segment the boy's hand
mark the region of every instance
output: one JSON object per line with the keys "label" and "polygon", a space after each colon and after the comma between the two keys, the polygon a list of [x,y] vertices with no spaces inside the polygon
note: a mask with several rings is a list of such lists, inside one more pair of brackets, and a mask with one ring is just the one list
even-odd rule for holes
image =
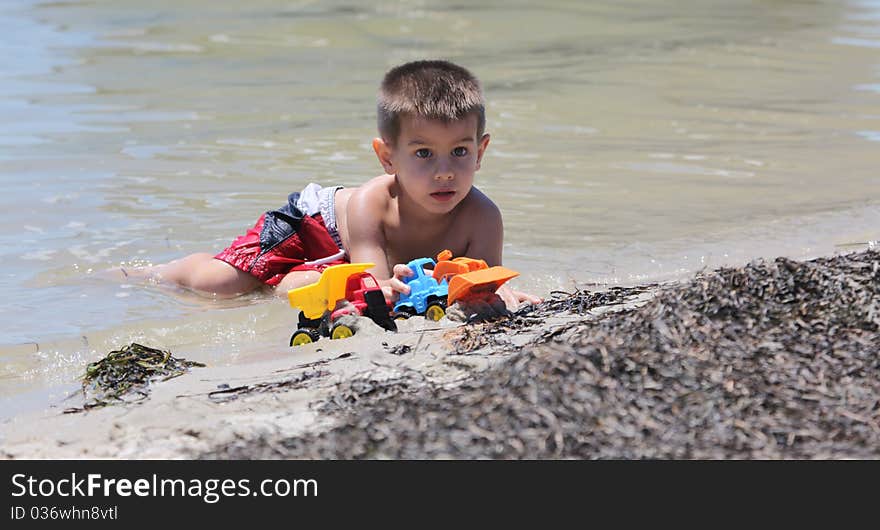
{"label": "boy's hand", "polygon": [[503,300],[509,311],[515,311],[519,308],[521,304],[538,304],[544,301],[542,298],[526,293],[514,290],[507,285],[503,285],[497,289],[496,294]]}
{"label": "boy's hand", "polygon": [[398,264],[393,267],[393,277],[387,280],[379,280],[379,284],[386,299],[391,302],[396,301],[399,297],[399,293],[409,294],[411,289],[402,279],[413,275],[411,269],[406,264]]}

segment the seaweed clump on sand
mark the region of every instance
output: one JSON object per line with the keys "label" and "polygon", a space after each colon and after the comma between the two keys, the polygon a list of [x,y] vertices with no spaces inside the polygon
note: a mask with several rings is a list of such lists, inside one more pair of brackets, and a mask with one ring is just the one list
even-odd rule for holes
{"label": "seaweed clump on sand", "polygon": [[642,294],[658,288],[659,284],[653,283],[631,287],[614,286],[606,290],[592,291],[576,289],[574,293],[569,293],[562,291],[554,291],[550,293],[556,297],[538,306],[525,306],[524,311],[530,312],[534,311],[544,316],[554,312],[565,311],[576,313],[584,313],[596,307],[606,307],[622,305]]}
{"label": "seaweed clump on sand", "polygon": [[[461,355],[477,352],[484,354],[508,353],[512,345],[509,339],[511,335],[522,333],[531,333],[534,329],[543,327],[547,318],[562,313],[570,313],[584,315],[597,308],[608,309],[635,303],[643,294],[658,290],[659,284],[647,284],[630,287],[615,286],[605,290],[592,292],[578,289],[573,293],[558,291],[551,292],[552,298],[539,305],[528,304],[515,311],[504,316],[498,315],[490,319],[467,319],[469,325],[450,330],[446,336],[453,349],[452,354]],[[566,332],[582,324],[576,321],[566,325],[545,331],[540,339],[547,339]]]}
{"label": "seaweed clump on sand", "polygon": [[83,407],[67,409],[65,413],[79,412],[112,404],[138,402],[149,397],[149,386],[154,380],[165,381],[188,372],[191,366],[204,367],[202,363],[173,357],[170,352],[133,343],[120,349],[109,352],[106,357],[87,365],[86,372],[82,379],[82,391],[85,401]]}
{"label": "seaweed clump on sand", "polygon": [[[452,388],[412,381],[380,396],[360,393],[350,408],[339,412],[340,425],[328,431],[274,441],[256,440],[233,451],[220,446],[210,456],[241,458],[572,458],[777,459],[880,458],[880,252],[868,251],[801,262],[781,258],[700,274],[687,283],[662,288],[645,305],[587,320],[565,336],[544,334],[547,339]],[[347,396],[353,389],[343,384],[338,391]]]}

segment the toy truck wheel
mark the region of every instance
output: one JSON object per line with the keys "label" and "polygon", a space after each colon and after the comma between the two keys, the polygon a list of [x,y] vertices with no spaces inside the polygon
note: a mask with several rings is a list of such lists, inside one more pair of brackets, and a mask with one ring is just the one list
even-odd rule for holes
{"label": "toy truck wheel", "polygon": [[331,339],[339,339],[346,338],[350,337],[354,335],[354,330],[347,325],[343,324],[335,324],[332,329],[330,335]]}
{"label": "toy truck wheel", "polygon": [[299,329],[291,335],[290,344],[291,347],[311,343],[317,341],[320,337],[317,331],[312,329]]}
{"label": "toy truck wheel", "polygon": [[404,306],[399,309],[391,313],[391,317],[395,320],[405,320],[416,314],[415,309],[408,306]]}
{"label": "toy truck wheel", "polygon": [[444,317],[445,313],[446,304],[439,300],[437,300],[430,303],[427,307],[425,313],[425,318],[434,321],[438,321]]}

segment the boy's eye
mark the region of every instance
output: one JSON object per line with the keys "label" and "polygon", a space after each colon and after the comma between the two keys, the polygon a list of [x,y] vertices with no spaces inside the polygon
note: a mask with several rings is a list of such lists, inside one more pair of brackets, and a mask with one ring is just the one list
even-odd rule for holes
{"label": "boy's eye", "polygon": [[419,158],[428,158],[432,155],[430,149],[424,148],[422,148],[415,151],[415,156]]}
{"label": "boy's eye", "polygon": [[454,149],[453,148],[452,154],[457,157],[462,157],[467,156],[469,150],[465,147],[461,147],[461,146]]}

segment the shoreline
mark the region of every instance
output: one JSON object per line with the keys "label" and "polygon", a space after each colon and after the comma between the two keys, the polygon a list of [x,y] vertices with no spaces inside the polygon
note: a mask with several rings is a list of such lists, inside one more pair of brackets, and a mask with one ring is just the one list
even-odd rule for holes
{"label": "shoreline", "polygon": [[149,398],[138,404],[108,406],[75,414],[61,414],[60,409],[17,417],[6,424],[0,446],[3,458],[170,459],[393,458],[880,458],[880,406],[873,408],[880,393],[880,297],[880,253],[868,250],[803,261],[780,259],[705,272],[683,282],[572,293],[520,311],[511,319],[468,325],[407,320],[399,333],[362,333],[341,341],[323,340],[297,350],[296,360],[287,355],[246,366],[196,368],[180,377],[152,385]]}

